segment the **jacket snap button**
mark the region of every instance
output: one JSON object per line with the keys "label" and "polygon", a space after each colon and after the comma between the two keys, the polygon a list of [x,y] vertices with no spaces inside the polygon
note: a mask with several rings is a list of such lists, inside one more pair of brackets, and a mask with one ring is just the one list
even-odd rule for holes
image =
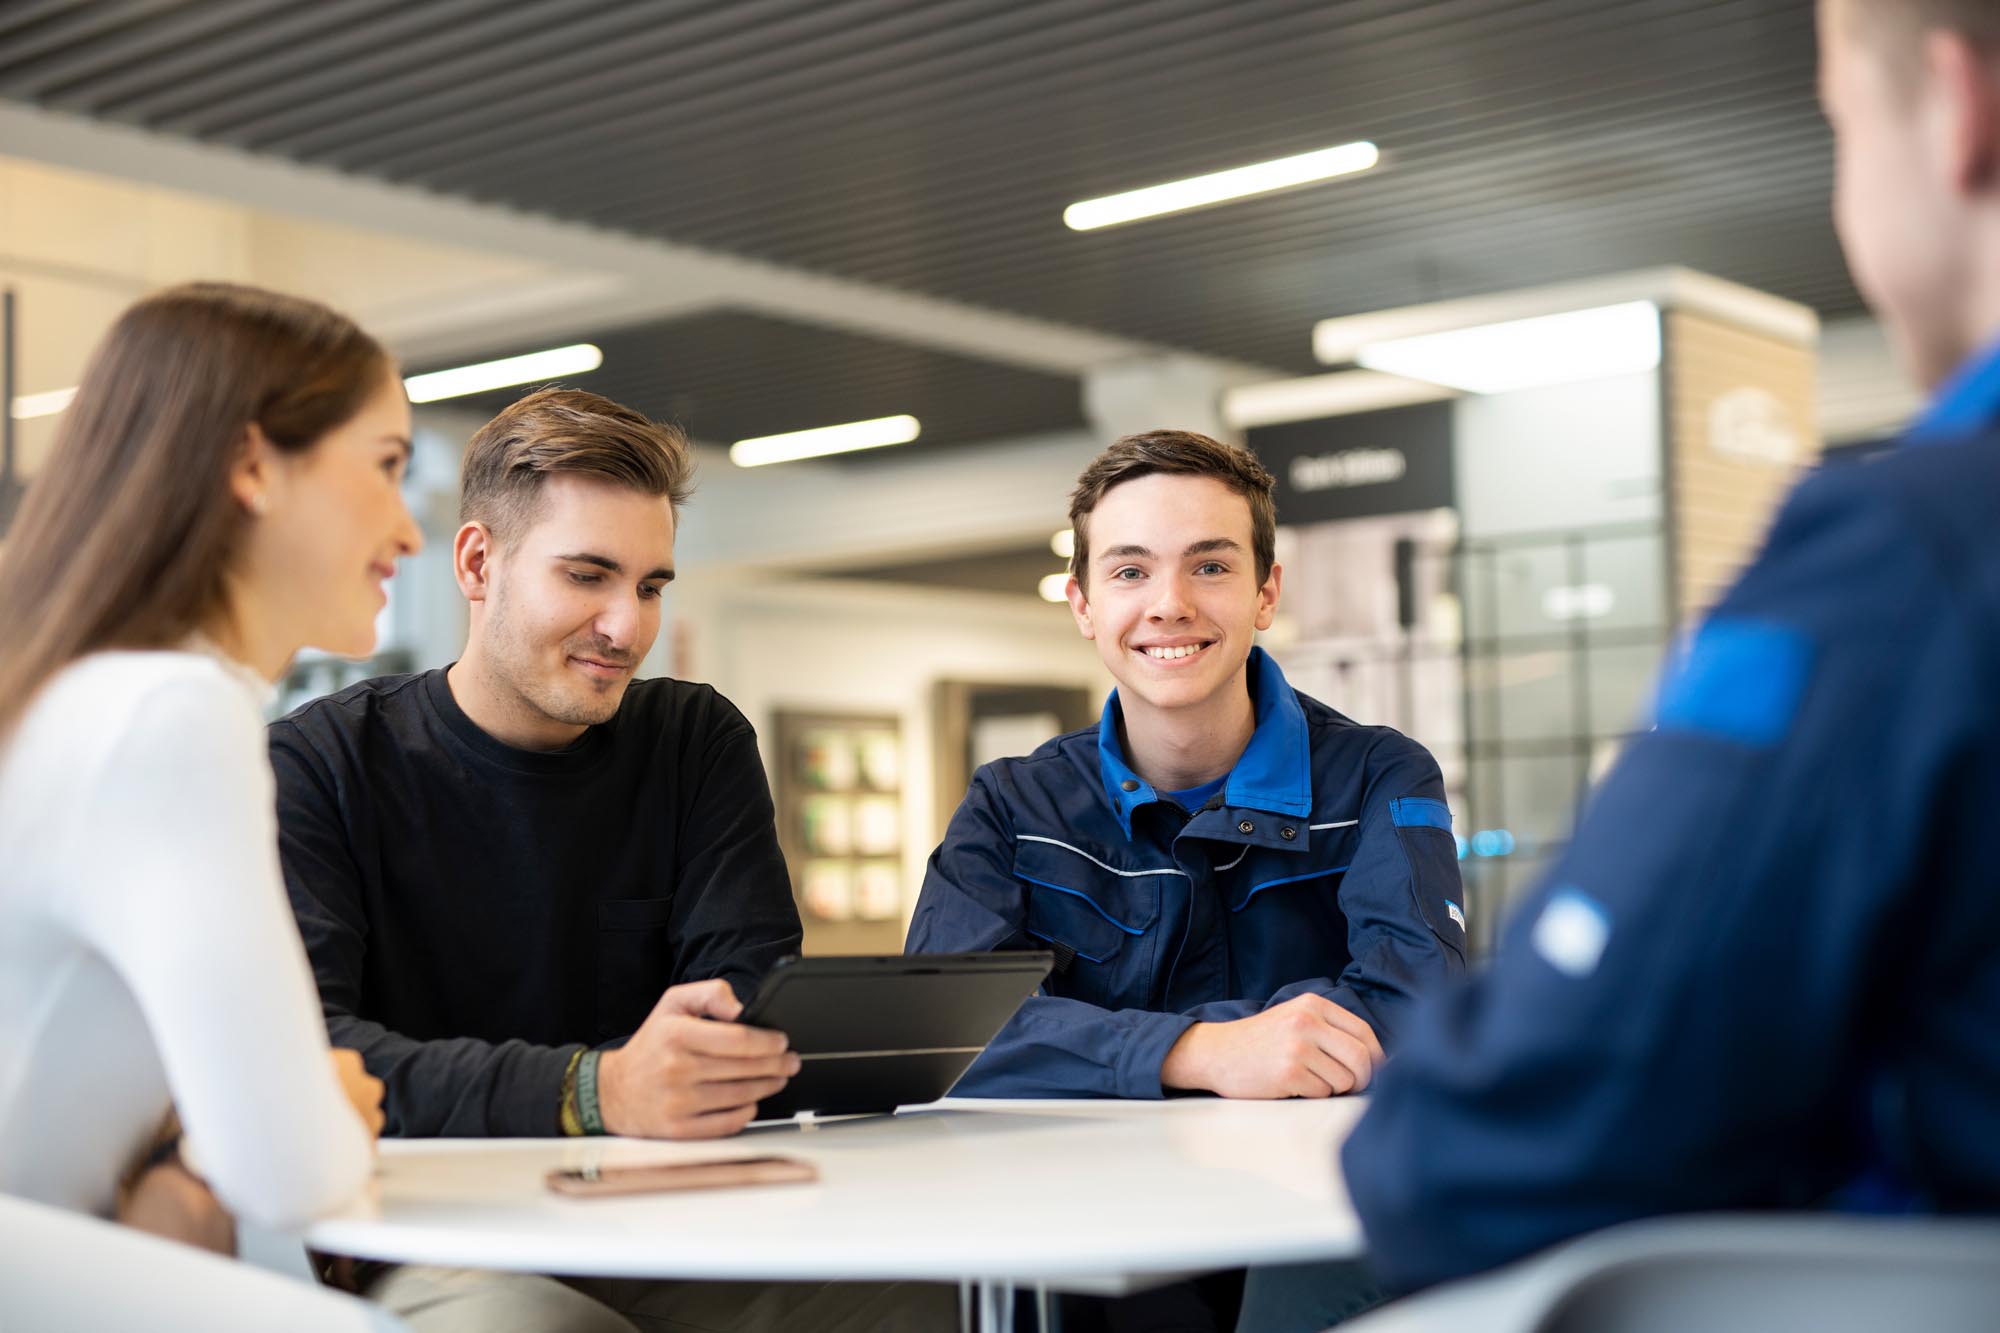
{"label": "jacket snap button", "polygon": [[1280,836],[1283,840],[1290,841],[1296,838],[1296,829],[1292,826],[1283,826],[1280,830]]}
{"label": "jacket snap button", "polygon": [[1140,785],[1138,781],[1131,779],[1126,779],[1121,782],[1121,788],[1126,792],[1134,792],[1138,790]]}
{"label": "jacket snap button", "polygon": [[1244,820],[1239,822],[1237,826],[1239,833],[1247,835],[1254,833],[1255,829],[1254,823],[1248,820]]}

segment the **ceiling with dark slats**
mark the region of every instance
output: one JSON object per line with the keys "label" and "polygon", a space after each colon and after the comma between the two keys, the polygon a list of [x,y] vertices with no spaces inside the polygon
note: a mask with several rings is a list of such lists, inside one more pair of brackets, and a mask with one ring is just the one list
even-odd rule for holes
{"label": "ceiling with dark slats", "polygon": [[[1839,314],[1859,308],[1829,225],[1830,142],[1815,105],[1812,0],[664,0],[209,0],[205,3],[17,2],[0,6],[0,96],[471,198],[1292,371],[1311,371],[1310,326],[1324,317],[1669,263],[1687,264]],[[1385,153],[1375,172],[1253,200],[1081,235],[1064,229],[1060,212],[1071,201],[1362,138]],[[763,430],[786,429],[748,406],[717,411]],[[992,408],[1013,391],[999,380],[969,400]],[[728,403],[737,390],[675,389]]]}
{"label": "ceiling with dark slats", "polygon": [[[738,312],[718,312],[590,335],[605,355],[599,370],[562,380],[680,425],[694,438],[721,444],[759,434],[771,434],[907,412],[919,418],[926,445],[960,444],[1083,426],[1077,380],[995,365],[912,346]],[[537,385],[454,399],[453,406],[494,413]],[[829,460],[862,464],[879,454],[860,452]]]}
{"label": "ceiling with dark slats", "polygon": [[812,571],[818,577],[974,590],[1020,597],[1036,592],[1043,576],[1065,571],[1066,561],[1052,554],[1046,541],[969,551],[953,555],[928,555],[919,559],[829,567]]}

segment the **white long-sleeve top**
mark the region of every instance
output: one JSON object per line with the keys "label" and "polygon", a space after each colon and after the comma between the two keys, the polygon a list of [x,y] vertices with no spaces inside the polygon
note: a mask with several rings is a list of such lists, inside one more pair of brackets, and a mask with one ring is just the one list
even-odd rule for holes
{"label": "white long-sleeve top", "polygon": [[267,689],[242,666],[201,651],[97,653],[67,667],[43,688],[0,753],[0,1191],[105,1216],[114,1208],[116,1182],[173,1103],[209,1184],[232,1212],[269,1226],[294,1225],[338,1207],[356,1194],[371,1170],[371,1143],[329,1068],[327,1034],[314,984],[283,888],[276,844],[275,797],[258,697]]}

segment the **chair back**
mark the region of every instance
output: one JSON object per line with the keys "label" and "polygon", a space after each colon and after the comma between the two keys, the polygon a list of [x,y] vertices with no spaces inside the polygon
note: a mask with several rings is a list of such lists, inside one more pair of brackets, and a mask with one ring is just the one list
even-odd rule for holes
{"label": "chair back", "polygon": [[402,1321],[368,1302],[92,1217],[0,1194],[0,1308],[10,1329],[142,1329],[195,1333],[409,1333]]}
{"label": "chair back", "polygon": [[1605,1333],[1985,1333],[2000,1328],[2000,1220],[1804,1215],[1729,1214],[1688,1216],[1637,1222],[1587,1235],[1489,1274],[1452,1282],[1392,1303],[1340,1326],[1340,1333]]}
{"label": "chair back", "polygon": [[1877,1333],[1916,1329],[1929,1333],[1969,1333],[2000,1328],[2000,1222],[1833,1216],[1774,1219],[1690,1218],[1615,1229],[1591,1255],[1580,1245],[1571,1257],[1595,1262],[1579,1270],[1534,1326],[1537,1333],[1759,1333],[1793,1329],[1827,1333]]}

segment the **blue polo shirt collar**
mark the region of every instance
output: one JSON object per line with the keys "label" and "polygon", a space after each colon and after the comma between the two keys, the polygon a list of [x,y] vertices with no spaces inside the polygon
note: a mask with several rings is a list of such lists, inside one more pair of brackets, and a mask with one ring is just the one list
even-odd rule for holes
{"label": "blue polo shirt collar", "polygon": [[[1311,813],[1310,745],[1304,712],[1275,661],[1262,648],[1253,648],[1247,662],[1247,675],[1257,723],[1248,745],[1229,773],[1223,794],[1226,805],[1301,817]],[[1107,700],[1099,725],[1098,744],[1102,784],[1126,838],[1130,840],[1133,811],[1162,797],[1133,771],[1122,751],[1118,730],[1121,709],[1116,689]]]}
{"label": "blue polo shirt collar", "polygon": [[1985,433],[2000,422],[2000,342],[1996,342],[1961,365],[1937,392],[1926,411],[1911,428],[1910,437],[1917,440],[1932,440]]}

